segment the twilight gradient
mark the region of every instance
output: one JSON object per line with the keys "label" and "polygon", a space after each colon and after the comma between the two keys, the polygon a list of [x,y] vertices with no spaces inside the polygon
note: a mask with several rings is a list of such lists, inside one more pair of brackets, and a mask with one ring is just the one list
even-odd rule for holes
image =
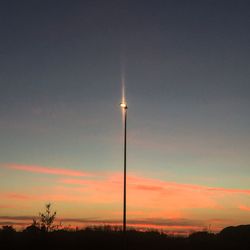
{"label": "twilight gradient", "polygon": [[245,0],[235,1],[231,0],[149,1],[81,1],[16,0],[1,2],[0,11],[0,138],[0,224],[12,223],[22,226],[40,211],[46,202],[52,202],[64,224],[120,223],[122,218],[122,119],[119,105],[121,97],[121,82],[125,82],[128,105],[128,219],[130,224],[140,227],[152,226],[173,232],[184,233],[208,227],[215,231],[227,225],[248,223],[250,218],[249,182],[250,178],[250,116],[249,112],[250,98],[249,71],[250,41],[249,25],[250,21],[250,2]]}

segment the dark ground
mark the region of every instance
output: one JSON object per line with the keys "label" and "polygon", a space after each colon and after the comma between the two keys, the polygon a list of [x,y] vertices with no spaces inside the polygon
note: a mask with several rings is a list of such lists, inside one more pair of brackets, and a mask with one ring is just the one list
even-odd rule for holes
{"label": "dark ground", "polygon": [[[99,228],[74,231],[59,230],[51,232],[41,232],[43,231],[30,228],[31,229],[21,232],[16,232],[10,227],[6,227],[0,231],[0,250],[41,249],[61,250],[68,249],[85,249],[92,250],[109,249],[111,250],[124,249],[124,241],[123,234],[120,230],[102,229]],[[127,249],[132,250],[162,249],[171,250],[183,249],[192,250],[222,249],[229,250],[250,250],[250,225],[244,225],[242,226],[225,228],[220,233],[216,234],[205,232],[197,232],[192,234],[188,237],[173,237],[157,232],[149,232],[127,231]]]}

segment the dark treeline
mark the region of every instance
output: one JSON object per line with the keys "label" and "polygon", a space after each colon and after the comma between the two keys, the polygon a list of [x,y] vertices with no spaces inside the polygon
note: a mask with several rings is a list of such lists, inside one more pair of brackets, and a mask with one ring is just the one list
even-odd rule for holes
{"label": "dark treeline", "polygon": [[91,227],[81,230],[71,230],[54,224],[56,213],[51,211],[51,204],[46,204],[44,212],[39,213],[38,219],[33,219],[33,223],[22,231],[17,232],[12,226],[3,226],[0,230],[0,250],[18,250],[22,249],[31,250],[76,250],[80,249],[97,250],[103,249],[114,250],[159,250],[163,249],[170,250],[215,250],[219,249],[230,250],[250,250],[250,225],[245,225],[234,227],[227,227],[217,234],[211,233],[206,231],[193,233],[188,237],[175,237],[156,231],[141,232],[134,230],[130,230],[126,232],[126,238],[119,227],[106,226],[96,227]]}
{"label": "dark treeline", "polygon": [[[29,226],[21,232],[17,232],[10,226],[4,226],[0,231],[0,249],[7,250],[32,249],[48,249],[59,250],[70,249],[74,250],[83,249],[93,250],[108,249],[113,250],[124,249],[124,234],[118,229],[107,226],[103,227],[99,227],[87,228],[83,230],[75,230],[55,229],[52,231],[42,230],[36,227]],[[250,225],[241,225],[243,226],[231,227],[227,227],[217,234],[206,232],[197,232],[192,234],[188,237],[174,237],[158,232],[153,231],[145,232],[141,232],[133,230],[128,231],[126,236],[127,240],[127,249],[130,250],[164,249],[169,250],[188,249],[192,250],[223,249],[228,250],[232,249],[243,250],[250,250]]]}

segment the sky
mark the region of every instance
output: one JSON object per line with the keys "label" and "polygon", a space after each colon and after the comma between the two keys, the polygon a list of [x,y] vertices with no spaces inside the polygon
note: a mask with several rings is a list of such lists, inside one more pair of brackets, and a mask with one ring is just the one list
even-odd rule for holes
{"label": "sky", "polygon": [[73,0],[36,0],[30,1],[2,0],[0,7],[0,225],[12,224],[23,227],[42,211],[49,201],[57,212],[57,217],[65,226],[104,223],[120,224],[122,220],[123,123],[120,106],[122,80],[125,84],[128,110],[127,169],[128,173],[127,216],[129,226],[145,228],[152,227],[174,233],[185,233],[205,229],[217,231],[226,226],[250,223],[250,116],[249,112],[250,96],[250,32],[250,2],[246,0],[188,0],[123,1],[119,0]]}

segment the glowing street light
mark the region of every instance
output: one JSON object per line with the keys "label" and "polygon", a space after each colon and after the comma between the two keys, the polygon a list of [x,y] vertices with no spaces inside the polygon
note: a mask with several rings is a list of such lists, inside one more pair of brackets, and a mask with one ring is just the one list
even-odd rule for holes
{"label": "glowing street light", "polygon": [[120,106],[125,109],[127,109],[127,104],[125,103],[120,103]]}

